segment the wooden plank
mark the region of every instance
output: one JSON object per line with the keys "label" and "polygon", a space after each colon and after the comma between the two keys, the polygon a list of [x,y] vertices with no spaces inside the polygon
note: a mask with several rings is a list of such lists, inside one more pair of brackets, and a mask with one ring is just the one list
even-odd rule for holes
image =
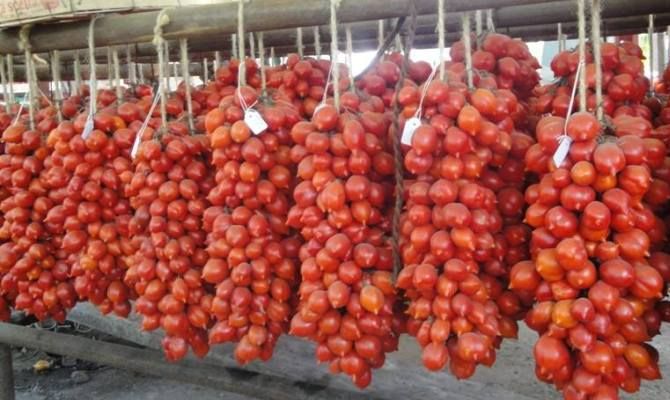
{"label": "wooden plank", "polygon": [[[401,347],[404,351],[388,354],[384,368],[374,371],[372,384],[363,393],[371,398],[414,400],[436,399],[461,400],[479,400],[489,398],[499,400],[531,400],[532,398],[507,389],[472,380],[458,381],[446,371],[435,373],[426,371],[420,363],[421,356],[413,338],[405,336],[401,338]],[[318,365],[314,357],[314,343],[283,334],[279,339],[272,359],[267,362],[254,362],[244,367],[248,371],[291,379],[299,378],[307,382],[340,390],[353,390],[354,386],[347,376],[329,374],[326,365]],[[158,348],[162,333],[157,331],[151,332],[140,332],[136,316],[131,315],[130,319],[122,319],[109,315],[104,317],[91,304],[79,303],[68,315],[69,319],[86,325],[126,340],[152,348]],[[202,362],[225,367],[234,367],[236,363],[233,358],[231,345],[215,346]],[[528,370],[532,376],[532,367],[529,363]]]}
{"label": "wooden plank", "polygon": [[310,400],[314,399],[353,400],[365,400],[371,397],[350,391],[337,390],[321,385],[309,384],[299,379],[294,380],[245,371],[238,368],[227,368],[197,361],[192,359],[184,359],[177,363],[167,363],[160,351],[140,348],[90,339],[84,337],[13,325],[6,323],[0,323],[0,343],[21,347],[39,349],[46,352],[64,355],[99,364],[188,383],[211,387],[260,399],[275,400]]}

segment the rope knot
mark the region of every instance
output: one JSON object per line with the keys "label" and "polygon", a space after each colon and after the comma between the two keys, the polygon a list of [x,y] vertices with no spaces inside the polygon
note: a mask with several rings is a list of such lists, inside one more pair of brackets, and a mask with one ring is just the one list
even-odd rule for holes
{"label": "rope knot", "polygon": [[154,35],[152,42],[155,46],[161,46],[163,39],[163,28],[170,23],[170,18],[168,14],[168,8],[163,8],[159,13],[156,20],[156,24],[153,31]]}
{"label": "rope knot", "polygon": [[31,28],[32,30],[32,24],[26,24],[28,25],[24,25],[20,28],[19,35],[19,49],[23,51],[31,51],[32,46],[29,39]]}

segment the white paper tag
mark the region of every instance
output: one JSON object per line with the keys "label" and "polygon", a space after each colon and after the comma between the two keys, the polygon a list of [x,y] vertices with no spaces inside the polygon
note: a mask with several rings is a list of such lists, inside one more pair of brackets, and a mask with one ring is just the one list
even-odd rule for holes
{"label": "white paper tag", "polygon": [[421,124],[421,120],[417,117],[412,117],[406,121],[403,130],[401,138],[401,143],[407,145],[411,145],[412,138],[416,130]]}
{"label": "white paper tag", "polygon": [[563,135],[558,138],[559,142],[559,145],[555,152],[553,156],[553,161],[556,167],[560,167],[563,162],[567,156],[572,142],[572,140],[568,135]]}
{"label": "white paper tag", "polygon": [[84,129],[82,133],[82,137],[83,139],[87,139],[90,135],[91,134],[93,129],[94,129],[94,122],[92,114],[89,113],[89,114],[86,121]]}
{"label": "white paper tag", "polygon": [[258,135],[265,131],[268,127],[267,123],[263,119],[259,112],[254,109],[248,108],[245,112],[244,121],[252,132],[256,135]]}

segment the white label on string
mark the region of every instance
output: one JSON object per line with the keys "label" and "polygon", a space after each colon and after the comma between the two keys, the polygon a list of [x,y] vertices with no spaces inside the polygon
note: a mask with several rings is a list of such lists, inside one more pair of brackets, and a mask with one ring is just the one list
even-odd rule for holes
{"label": "white label on string", "polygon": [[555,152],[553,156],[553,161],[556,167],[560,167],[566,158],[568,154],[572,141],[570,137],[566,135],[558,137],[559,145]]}
{"label": "white label on string", "polygon": [[252,132],[256,135],[258,135],[266,130],[268,127],[267,123],[265,122],[259,112],[254,109],[249,108],[245,110],[244,121]]}
{"label": "white label on string", "polygon": [[91,113],[89,113],[82,133],[82,137],[83,139],[87,139],[90,135],[92,132],[94,128],[94,122],[93,117]]}
{"label": "white label on string", "polygon": [[421,124],[420,118],[416,117],[412,117],[406,121],[403,130],[401,137],[401,143],[406,145],[410,145],[415,131]]}

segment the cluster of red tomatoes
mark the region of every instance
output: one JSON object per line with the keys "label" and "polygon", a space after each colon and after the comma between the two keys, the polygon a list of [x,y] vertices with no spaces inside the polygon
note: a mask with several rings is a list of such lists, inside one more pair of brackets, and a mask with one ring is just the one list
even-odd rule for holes
{"label": "cluster of red tomatoes", "polygon": [[[233,342],[238,363],[269,359],[280,335],[288,333],[316,342],[316,360],[347,376],[364,389],[406,332],[422,346],[421,360],[428,370],[448,368],[458,379],[472,377],[478,365],[492,366],[503,339],[516,337],[520,319],[541,335],[534,348],[537,378],[557,385],[567,399],[615,399],[619,389],[636,392],[642,379],[658,379],[658,353],[647,343],[670,318],[670,303],[660,300],[670,279],[665,217],[670,197],[670,121],[661,100],[645,98],[649,85],[642,73],[641,50],[631,43],[602,44],[605,126],[587,112],[566,116],[579,60],[576,51],[560,52],[551,63],[559,82],[539,87],[538,63],[523,42],[494,32],[472,41],[473,88],[468,88],[464,44],[454,43],[441,81],[426,62],[410,62],[402,77],[403,56],[391,53],[352,84],[345,66],[289,55],[284,65],[265,68],[266,86],[262,87],[261,70],[253,59],[227,61],[204,86],[192,89],[194,133],[187,128],[184,81],[167,97],[165,127],[158,109],[148,116],[155,96],[150,85],[133,85],[119,100],[112,90],[99,90],[92,131],[86,130],[88,87],[62,101],[63,122],[58,122],[55,108],[42,99],[34,130],[28,129],[25,111],[13,125],[17,108],[1,113],[2,146],[0,158],[0,319],[7,319],[11,308],[62,321],[77,301],[91,301],[103,312],[126,316],[133,310],[142,316],[142,330],[164,330],[163,346],[168,360],[178,360],[191,351],[202,358],[214,344]],[[595,64],[588,50],[586,69],[589,111],[595,110]],[[402,147],[398,166],[393,147],[408,122],[419,120]],[[553,156],[565,135],[572,140],[564,160],[555,166]],[[267,127],[256,133],[245,117],[256,111]],[[341,90],[339,110],[333,105],[333,83]],[[340,82],[328,82],[331,68],[340,68]],[[247,85],[237,85],[240,67],[246,69]],[[396,210],[395,195],[402,196],[402,209]],[[393,226],[394,214],[400,211],[399,226]]]}

